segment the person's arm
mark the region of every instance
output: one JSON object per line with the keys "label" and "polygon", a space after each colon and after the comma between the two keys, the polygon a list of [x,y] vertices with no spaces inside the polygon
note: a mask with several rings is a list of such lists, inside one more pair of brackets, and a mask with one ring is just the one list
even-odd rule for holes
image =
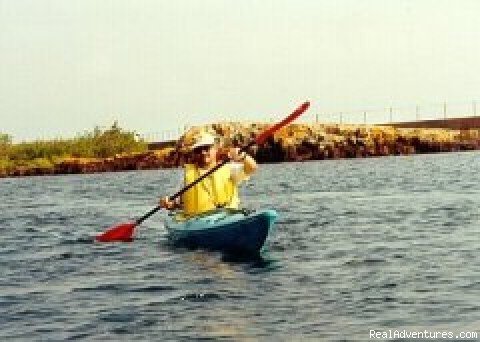
{"label": "person's arm", "polygon": [[237,184],[243,181],[248,179],[250,175],[254,173],[258,168],[257,164],[253,157],[245,153],[239,153],[239,148],[232,148],[229,152],[229,156],[232,160],[231,169],[232,174],[231,175],[233,181]]}
{"label": "person's arm", "polygon": [[247,176],[253,174],[258,168],[258,166],[254,158],[249,155],[245,153],[245,158],[244,156],[243,161],[244,171]]}
{"label": "person's arm", "polygon": [[229,152],[229,156],[234,162],[238,162],[243,163],[244,169],[244,171],[246,175],[250,175],[256,171],[258,167],[257,163],[256,162],[253,157],[252,157],[245,152],[240,153],[240,149],[238,148],[232,148]]}

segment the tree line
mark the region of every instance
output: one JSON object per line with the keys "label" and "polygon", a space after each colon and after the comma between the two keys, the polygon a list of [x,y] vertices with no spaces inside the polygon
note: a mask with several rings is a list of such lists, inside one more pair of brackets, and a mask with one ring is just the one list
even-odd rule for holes
{"label": "tree line", "polygon": [[69,158],[106,158],[121,154],[143,152],[147,150],[147,142],[137,138],[136,132],[126,130],[119,127],[118,123],[114,122],[108,129],[102,129],[98,127],[70,139],[39,140],[31,142],[13,143],[11,135],[4,133],[0,133],[0,172],[4,173],[19,167],[33,168],[37,167],[44,168],[53,168],[56,163]]}

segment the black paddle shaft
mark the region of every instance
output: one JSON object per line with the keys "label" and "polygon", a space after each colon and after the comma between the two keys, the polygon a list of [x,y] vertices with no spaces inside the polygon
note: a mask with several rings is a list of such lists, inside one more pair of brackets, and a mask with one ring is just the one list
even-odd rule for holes
{"label": "black paddle shaft", "polygon": [[[168,197],[171,202],[172,201],[179,197],[194,186],[213,173],[223,166],[232,160],[228,158],[220,163],[201,176],[191,183],[187,185],[173,195]],[[152,209],[144,215],[135,221],[135,225],[138,225],[162,208],[161,206],[157,206]],[[240,153],[246,152],[249,148],[256,144],[256,140],[249,142],[249,144],[245,146],[240,149]]]}

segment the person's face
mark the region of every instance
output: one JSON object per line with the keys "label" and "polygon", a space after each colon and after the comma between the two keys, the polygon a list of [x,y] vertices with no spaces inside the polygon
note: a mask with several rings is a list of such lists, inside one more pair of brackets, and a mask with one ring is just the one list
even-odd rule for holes
{"label": "person's face", "polygon": [[195,163],[201,167],[203,167],[211,165],[211,164],[216,162],[216,148],[212,145],[208,145],[206,146],[202,146],[198,147],[193,150],[193,154]]}

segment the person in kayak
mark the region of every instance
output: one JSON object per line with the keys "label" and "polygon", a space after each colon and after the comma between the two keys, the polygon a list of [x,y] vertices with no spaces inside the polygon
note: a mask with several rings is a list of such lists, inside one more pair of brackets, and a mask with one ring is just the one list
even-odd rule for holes
{"label": "person in kayak", "polygon": [[[170,201],[168,196],[161,199],[159,203],[161,207],[171,210],[174,209],[181,209],[186,216],[192,216],[221,207],[232,208],[239,208],[238,186],[241,182],[249,178],[249,176],[257,170],[257,164],[253,157],[245,153],[239,153],[239,148],[230,148],[228,155],[232,161],[219,169],[194,186],[182,195],[181,199],[174,201]],[[217,165],[218,146],[213,135],[207,133],[203,133],[199,135],[190,149],[192,154],[191,163],[185,164],[184,183],[188,185]]]}

